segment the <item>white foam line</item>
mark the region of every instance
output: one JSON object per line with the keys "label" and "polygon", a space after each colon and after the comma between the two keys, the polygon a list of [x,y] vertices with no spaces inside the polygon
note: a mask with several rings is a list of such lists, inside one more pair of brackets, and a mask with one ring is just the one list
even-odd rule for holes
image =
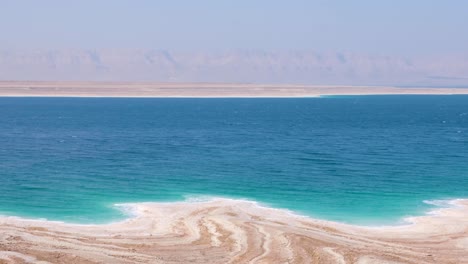
{"label": "white foam line", "polygon": [[375,229],[411,226],[416,224],[419,219],[430,216],[444,216],[447,209],[465,207],[464,202],[468,203],[468,199],[434,200],[425,200],[424,203],[438,206],[430,210],[423,215],[404,217],[400,224],[391,225],[371,226],[352,224],[321,219],[311,217],[306,215],[302,215],[287,209],[275,208],[260,202],[246,199],[236,199],[214,196],[187,196],[185,201],[165,202],[148,202],[126,203],[120,203],[114,204],[115,208],[123,212],[128,217],[124,219],[116,221],[100,224],[88,224],[70,223],[62,221],[50,220],[41,218],[39,219],[34,219],[15,216],[4,216],[0,215],[0,222],[20,220],[19,221],[34,223],[43,222],[54,224],[52,223],[79,226],[98,226],[121,223],[127,222],[140,217],[145,217],[145,207],[165,207],[169,208],[173,206],[182,206],[216,204],[223,204],[233,206],[248,206],[247,209],[257,208],[271,212],[264,216],[266,220],[284,216],[292,217],[302,220],[309,220],[319,223],[333,223],[345,226],[350,226]]}

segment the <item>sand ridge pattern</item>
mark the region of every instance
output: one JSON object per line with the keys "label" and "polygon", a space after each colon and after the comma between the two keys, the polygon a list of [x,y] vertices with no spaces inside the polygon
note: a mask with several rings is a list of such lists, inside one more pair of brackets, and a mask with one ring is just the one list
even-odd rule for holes
{"label": "sand ridge pattern", "polygon": [[125,221],[101,225],[79,225],[48,221],[30,220],[13,217],[0,217],[0,263],[268,263],[421,263],[468,263],[468,200],[456,200],[453,207],[438,210],[429,215],[412,218],[412,224],[392,227],[361,227],[313,219],[294,215],[286,211],[263,207],[249,201],[216,198],[205,202],[154,203],[127,204],[123,206],[133,211],[135,216]]}

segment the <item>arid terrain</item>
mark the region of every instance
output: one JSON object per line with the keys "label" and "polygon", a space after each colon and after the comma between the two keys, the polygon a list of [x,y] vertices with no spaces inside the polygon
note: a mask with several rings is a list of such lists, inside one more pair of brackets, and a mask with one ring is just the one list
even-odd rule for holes
{"label": "arid terrain", "polygon": [[300,50],[295,49],[288,51],[262,49],[256,50],[226,50],[214,51],[204,50],[180,51],[168,49],[120,49],[116,48],[86,49],[82,48],[66,49],[37,48],[33,50],[27,49],[7,49],[0,47],[0,80],[15,80],[26,81],[30,80],[47,81],[52,80],[75,81],[108,81],[121,82],[125,81],[166,82],[216,82],[239,83],[270,83],[317,84],[321,85],[332,84],[361,85],[371,84],[380,85],[397,85],[450,87],[459,86],[468,87],[468,54],[464,52],[453,54],[448,53],[419,55],[413,54],[372,54],[368,52]]}
{"label": "arid terrain", "polygon": [[457,200],[452,202],[453,207],[434,211],[429,215],[409,219],[411,224],[391,227],[361,227],[312,219],[294,215],[286,211],[262,207],[253,202],[239,200],[217,199],[211,201],[186,203],[143,203],[122,205],[135,216],[122,222],[100,225],[77,225],[46,221],[20,219],[13,217],[0,217],[0,263],[357,263],[361,264],[380,263],[468,263],[468,204],[466,200]]}
{"label": "arid terrain", "polygon": [[378,86],[321,86],[299,85],[271,85],[249,84],[209,83],[123,83],[101,82],[12,82],[4,81],[0,83],[0,96],[12,96],[51,97],[310,97],[332,95],[367,95],[390,94],[426,94],[430,95],[443,94],[468,94],[468,88],[405,88]]}

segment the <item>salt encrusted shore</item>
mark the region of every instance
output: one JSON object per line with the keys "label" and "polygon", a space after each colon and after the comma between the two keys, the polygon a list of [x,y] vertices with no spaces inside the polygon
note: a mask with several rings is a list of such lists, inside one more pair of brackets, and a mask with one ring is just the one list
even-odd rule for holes
{"label": "salt encrusted shore", "polygon": [[81,225],[39,220],[30,220],[14,217],[0,217],[0,263],[362,263],[468,263],[468,200],[453,200],[450,207],[437,209],[426,215],[408,219],[409,223],[405,225],[382,227],[363,227],[313,219],[296,215],[284,210],[268,208],[249,201],[216,198],[203,202],[141,203],[120,205],[131,211],[134,216],[121,222],[99,225]]}
{"label": "salt encrusted shore", "polygon": [[403,94],[447,95],[454,94],[468,94],[468,88],[410,88],[375,86],[326,86],[296,85],[249,84],[211,83],[130,83],[118,82],[114,83],[110,82],[36,82],[0,81],[0,96],[7,97],[313,97],[331,95],[364,95]]}

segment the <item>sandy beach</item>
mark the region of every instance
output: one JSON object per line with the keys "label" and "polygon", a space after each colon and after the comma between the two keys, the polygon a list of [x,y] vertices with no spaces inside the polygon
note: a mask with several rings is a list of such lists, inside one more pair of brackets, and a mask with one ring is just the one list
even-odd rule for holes
{"label": "sandy beach", "polygon": [[121,222],[101,225],[78,225],[36,220],[29,220],[12,217],[0,217],[0,263],[358,263],[362,264],[379,263],[468,263],[468,200],[454,200],[449,208],[439,209],[427,215],[411,218],[407,225],[384,227],[362,227],[318,220],[295,215],[286,211],[263,207],[249,201],[221,199],[202,202],[155,203],[142,203],[121,205],[135,216]]}
{"label": "sandy beach", "polygon": [[157,83],[93,82],[30,82],[0,81],[0,96],[37,97],[311,97],[331,95],[368,95],[391,94],[420,94],[435,95],[468,94],[468,88],[407,88],[376,86],[332,86],[289,85],[236,84],[224,83]]}

